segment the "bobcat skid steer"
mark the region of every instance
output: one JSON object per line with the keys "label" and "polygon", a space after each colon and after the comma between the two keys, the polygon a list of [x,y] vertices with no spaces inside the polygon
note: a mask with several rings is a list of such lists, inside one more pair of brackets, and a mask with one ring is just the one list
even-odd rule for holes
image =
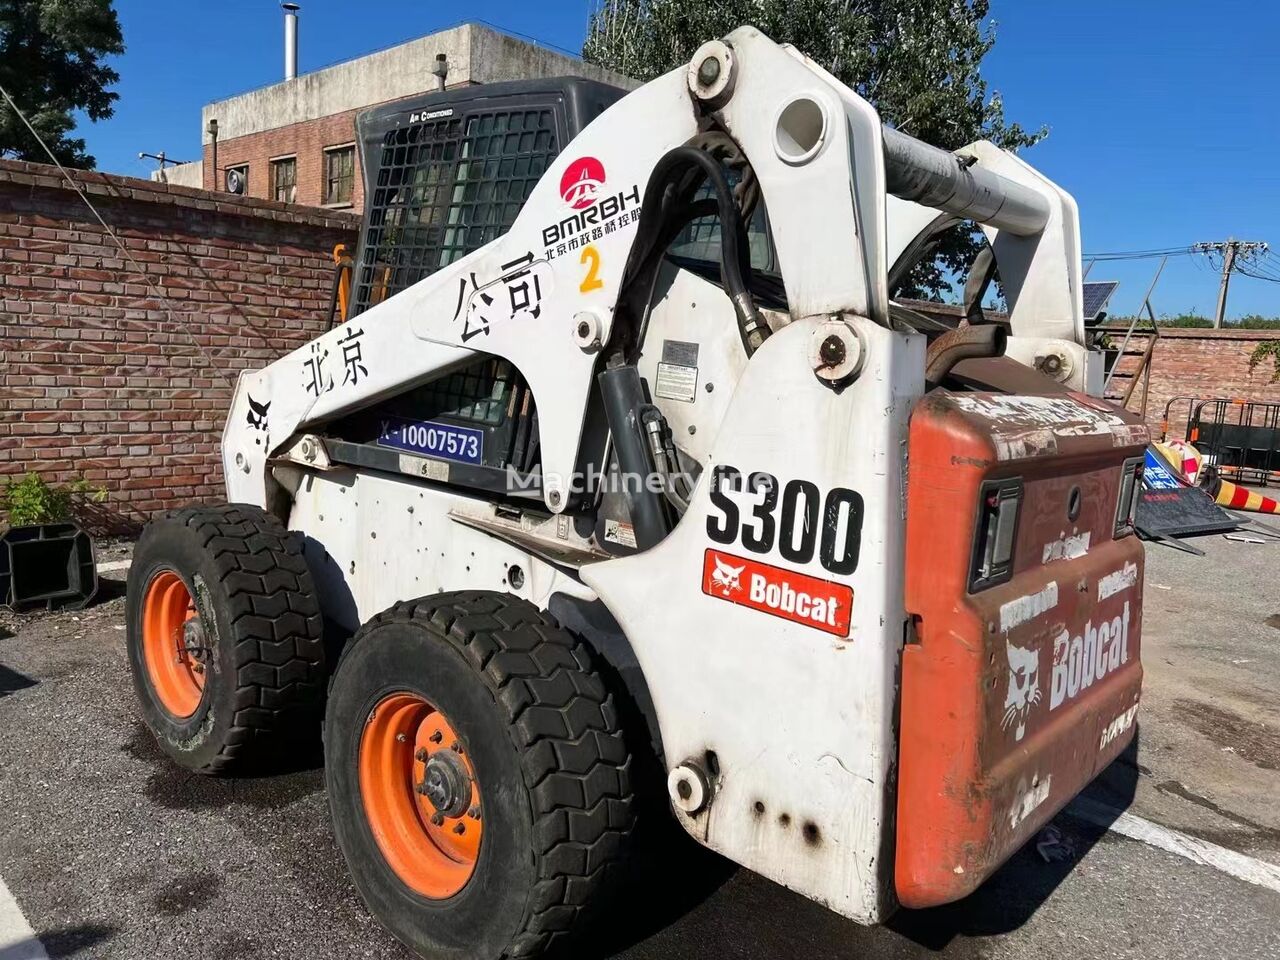
{"label": "bobcat skid steer", "polygon": [[[874,109],[805,56],[745,27],[701,47],[691,63],[630,93],[575,79],[471,87],[372,110],[359,120],[367,209],[348,308],[329,333],[239,381],[222,442],[229,506],[195,506],[153,521],[139,542],[129,584],[129,650],[142,713],[165,750],[182,766],[215,775],[262,768],[324,727],[325,773],[335,835],[361,896],[388,930],[425,957],[534,956],[579,929],[631,852],[639,797],[650,796],[701,844],[863,924],[968,895],[1132,740],[1142,672],[1139,657],[1143,552],[1131,524],[1146,429],[1097,397],[1102,359],[1084,341],[1078,215],[1073,199],[1017,158],[983,142],[948,154],[881,125]],[[948,321],[893,299],[912,270],[955,225],[979,228],[985,240],[965,278],[965,322]],[[998,270],[1008,317],[987,318],[981,304]]]}

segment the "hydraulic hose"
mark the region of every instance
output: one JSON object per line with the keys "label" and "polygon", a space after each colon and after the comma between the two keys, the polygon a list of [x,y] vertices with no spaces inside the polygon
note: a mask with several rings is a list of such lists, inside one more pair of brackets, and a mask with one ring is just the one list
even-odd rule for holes
{"label": "hydraulic hose", "polygon": [[[750,270],[749,249],[743,216],[719,161],[706,150],[691,146],[679,146],[667,152],[656,164],[647,183],[641,209],[641,228],[622,280],[622,297],[633,316],[641,315],[627,295],[633,290],[646,291],[671,241],[689,221],[707,209],[705,204],[693,202],[693,194],[704,180],[710,184],[714,195],[715,211],[720,222],[720,268],[722,283],[732,302],[744,350],[750,357],[771,332],[751,296],[747,281]],[[638,324],[634,330],[637,349],[639,332]]]}

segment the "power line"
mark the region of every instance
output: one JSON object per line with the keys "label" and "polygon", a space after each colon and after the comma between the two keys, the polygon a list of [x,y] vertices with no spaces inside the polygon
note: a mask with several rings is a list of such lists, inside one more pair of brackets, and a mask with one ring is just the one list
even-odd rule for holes
{"label": "power line", "polygon": [[[210,354],[202,347],[186,324],[177,321],[171,308],[173,302],[160,291],[151,278],[105,220],[77,182],[61,163],[4,87],[0,84],[0,93],[24,124],[72,188],[86,205],[115,245],[142,279],[152,296],[162,303],[171,323],[185,334],[197,351],[204,359],[211,373],[217,369]],[[235,381],[223,374],[228,384],[234,389]]]}
{"label": "power line", "polygon": [[1107,261],[1153,259],[1169,256],[1188,255],[1195,252],[1191,246],[1156,249],[1091,253],[1086,253],[1082,259],[1093,261]]}
{"label": "power line", "polygon": [[1236,270],[1243,275],[1251,278],[1276,283],[1280,283],[1280,275],[1270,274],[1261,271],[1255,272],[1248,268],[1241,266],[1237,266]]}

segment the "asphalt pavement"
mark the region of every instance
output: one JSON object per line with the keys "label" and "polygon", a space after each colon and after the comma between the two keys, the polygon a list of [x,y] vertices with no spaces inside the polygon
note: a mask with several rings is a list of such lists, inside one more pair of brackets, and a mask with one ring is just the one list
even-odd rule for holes
{"label": "asphalt pavement", "polygon": [[[612,917],[597,956],[637,959],[893,958],[1267,958],[1280,957],[1280,888],[1255,879],[1280,865],[1280,593],[1273,584],[1280,546],[1231,543],[1215,537],[1195,541],[1210,554],[1201,559],[1149,546],[1143,657],[1147,670],[1138,747],[1104,774],[1087,794],[1094,812],[1127,805],[1130,816],[1110,830],[1069,813],[1058,816],[1045,848],[1066,858],[1049,862],[1030,844],[970,899],[938,910],[899,913],[886,928],[862,928],[745,870],[732,871],[710,855],[676,858],[669,883],[635,896]],[[49,957],[134,958],[408,958],[360,905],[330,831],[321,770],[304,755],[297,770],[259,779],[215,780],[188,775],[166,761],[136,717],[124,651],[122,586],[116,585],[90,610],[37,617],[0,616],[0,896],[6,887]],[[1150,833],[1168,827],[1177,853],[1131,837]],[[0,960],[25,960],[34,944],[5,946],[0,928]],[[1222,852],[1209,858],[1217,867],[1194,862],[1195,848]]]}

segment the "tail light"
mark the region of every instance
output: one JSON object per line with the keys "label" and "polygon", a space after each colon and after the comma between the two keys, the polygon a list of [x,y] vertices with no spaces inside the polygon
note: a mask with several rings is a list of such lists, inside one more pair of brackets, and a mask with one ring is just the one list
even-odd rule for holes
{"label": "tail light", "polygon": [[1116,506],[1114,536],[1118,538],[1132,533],[1135,525],[1137,507],[1142,486],[1141,480],[1143,460],[1139,458],[1134,458],[1124,462],[1119,494]]}
{"label": "tail light", "polygon": [[1013,554],[1018,518],[1023,495],[1023,486],[1020,478],[986,482],[981,489],[970,576],[969,592],[975,592],[1008,580],[1011,575]]}

